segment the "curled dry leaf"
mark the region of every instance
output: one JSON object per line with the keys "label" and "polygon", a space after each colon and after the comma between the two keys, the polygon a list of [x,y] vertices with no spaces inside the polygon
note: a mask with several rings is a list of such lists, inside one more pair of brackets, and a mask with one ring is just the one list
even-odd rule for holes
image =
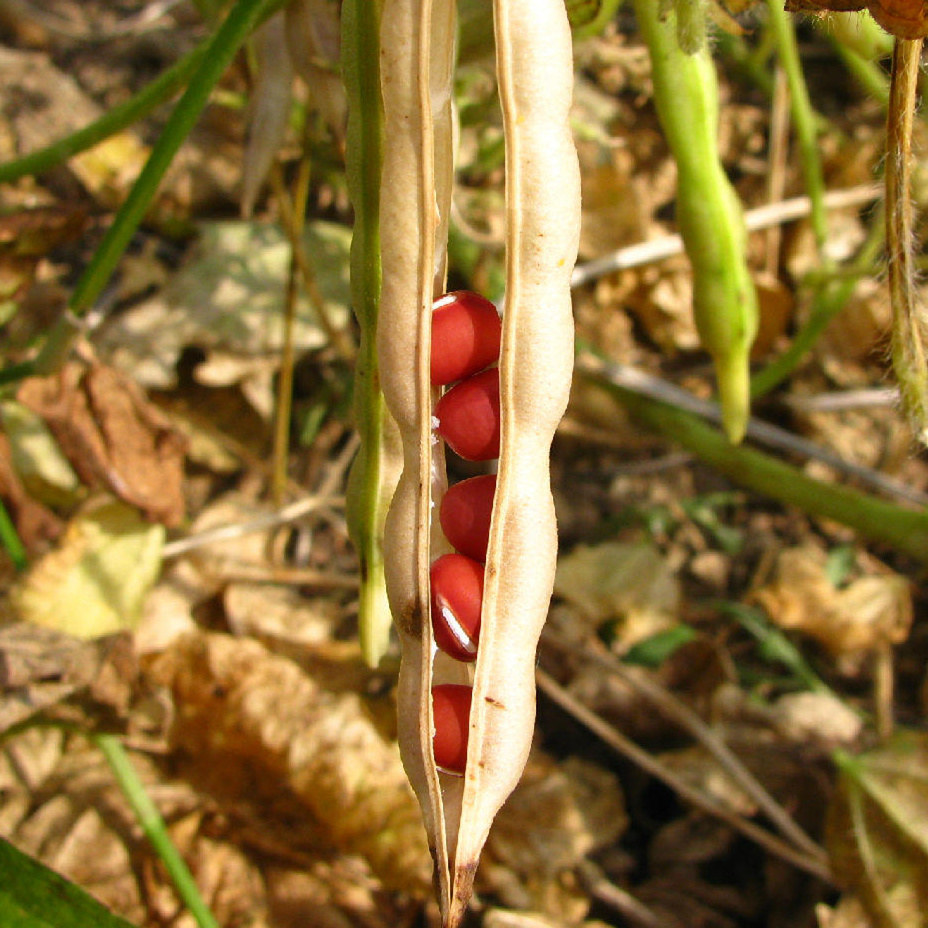
{"label": "curled dry leaf", "polygon": [[172,734],[173,745],[189,752],[197,768],[192,774],[231,801],[254,800],[266,793],[271,798],[285,786],[319,826],[326,840],[341,850],[363,856],[387,888],[423,893],[429,883],[430,863],[421,832],[421,821],[394,746],[383,741],[356,694],[334,695],[324,690],[289,660],[272,655],[258,643],[216,634],[190,634],[181,638],[151,666],[152,677],[171,688],[178,709]]}
{"label": "curled dry leaf", "polygon": [[841,589],[836,588],[827,577],[827,555],[816,546],[787,549],[779,554],[774,581],[756,592],[756,596],[778,626],[801,631],[815,638],[833,654],[853,660],[862,658],[881,643],[899,644],[907,638],[913,618],[911,592],[907,579],[888,570],[883,574],[860,577]]}
{"label": "curled dry leaf", "polygon": [[160,411],[150,403],[132,379],[110,367],[97,365],[87,368],[75,363],[67,365],[60,374],[42,378],[28,378],[20,387],[17,397],[21,403],[44,419],[71,465],[84,483],[91,487],[105,487],[125,502],[137,507],[150,519],[174,528],[182,522],[185,507],[182,486],[184,443]]}
{"label": "curled dry leaf", "polygon": [[647,543],[606,542],[595,546],[579,546],[559,560],[555,581],[555,592],[580,610],[588,621],[597,624],[620,619],[617,631],[617,646],[624,651],[639,641],[669,628],[675,623],[680,603],[679,583],[669,564],[656,547]]}
{"label": "curled dry leaf", "polygon": [[865,3],[858,0],[786,0],[785,8],[790,11],[831,12],[849,12],[867,9],[879,25],[894,36],[904,39],[919,39],[928,35],[928,7],[923,0],[869,0]]}

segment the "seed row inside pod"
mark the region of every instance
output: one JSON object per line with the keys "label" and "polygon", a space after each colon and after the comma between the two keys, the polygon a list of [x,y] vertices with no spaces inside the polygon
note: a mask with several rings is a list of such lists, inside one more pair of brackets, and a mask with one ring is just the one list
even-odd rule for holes
{"label": "seed row inside pod", "polygon": [[[431,385],[445,387],[457,381],[436,403],[434,423],[438,434],[461,456],[471,461],[488,461],[498,457],[500,428],[499,371],[495,366],[500,358],[501,324],[494,304],[473,292],[463,291],[448,293],[434,303],[431,320]],[[487,540],[489,536],[495,476],[489,475],[456,484],[443,497],[438,521],[456,552],[442,554],[432,562],[430,570],[431,616],[435,646],[454,660],[469,663],[476,661],[482,607]],[[441,683],[432,687],[435,762],[441,772],[461,776],[465,772],[472,690],[468,684]],[[447,535],[446,524],[452,526],[451,536]],[[453,506],[445,505],[450,495]],[[461,541],[463,552],[454,539]]]}

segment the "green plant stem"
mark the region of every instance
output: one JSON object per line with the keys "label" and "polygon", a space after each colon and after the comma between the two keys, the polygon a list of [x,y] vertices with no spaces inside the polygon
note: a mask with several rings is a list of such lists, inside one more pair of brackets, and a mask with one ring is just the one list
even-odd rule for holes
{"label": "green plant stem", "polygon": [[871,541],[886,545],[921,562],[928,562],[928,512],[905,509],[849,488],[812,479],[796,468],[752,448],[731,446],[723,434],[696,416],[608,381],[601,372],[579,369],[579,375],[610,394],[646,427],[685,448],[724,476],[753,491],[799,508],[813,517],[831,519],[846,525]]}
{"label": "green plant stem", "polygon": [[342,15],[342,63],[349,107],[346,154],[346,174],[355,217],[350,259],[352,304],[361,332],[354,382],[355,416],[361,445],[348,480],[348,523],[360,563],[359,620],[360,647],[369,666],[376,666],[387,649],[392,621],[385,586],[382,541],[386,512],[398,478],[388,457],[400,454],[395,424],[389,416],[380,387],[376,342],[381,284],[380,233],[380,177],[382,164],[383,134],[379,62],[379,41],[381,6],[380,0],[345,0]]}
{"label": "green plant stem", "polygon": [[142,784],[121,742],[114,736],[106,734],[92,735],[92,740],[104,756],[120,787],[130,804],[145,835],[163,863],[180,897],[196,920],[200,928],[219,928],[218,924],[202,897],[190,871],[168,833],[163,819]]}
{"label": "green plant stem", "polygon": [[827,214],[824,201],[825,185],[820,153],[817,140],[816,117],[812,108],[800,60],[791,15],[785,12],[782,0],[767,0],[771,27],[776,38],[780,61],[785,73],[790,92],[791,109],[798,140],[807,193],[810,199],[810,220],[820,255],[823,254],[828,235]]}
{"label": "green plant stem", "polygon": [[129,100],[112,108],[91,124],[43,148],[13,160],[0,164],[0,183],[12,182],[24,176],[40,174],[60,164],[69,158],[94,146],[143,118],[167,98],[185,84],[196,69],[209,47],[207,38]]}
{"label": "green plant stem", "polygon": [[22,572],[28,565],[28,559],[24,547],[13,522],[4,504],[0,500],[0,542],[6,550],[16,570]]}
{"label": "green plant stem", "polygon": [[888,108],[889,102],[889,81],[881,69],[871,61],[864,58],[851,48],[836,39],[833,46],[849,72],[866,92],[879,102],[884,110]]}
{"label": "green plant stem", "polygon": [[787,378],[807,356],[832,319],[846,306],[861,278],[872,272],[885,240],[883,223],[878,220],[873,225],[869,236],[848,273],[819,287],[814,298],[808,320],[797,332],[790,345],[783,353],[751,378],[751,396],[756,399],[767,394]]}
{"label": "green plant stem", "polygon": [[261,19],[279,5],[282,0],[238,0],[205,48],[195,73],[165,126],[145,165],[88,266],[75,287],[67,310],[53,328],[35,360],[0,371],[0,385],[33,374],[46,374],[58,369],[85,326],[82,317],[98,298],[110,279],[136,230],[143,219],[171,162],[180,146],[189,135],[207,102],[214,87],[243,43]]}

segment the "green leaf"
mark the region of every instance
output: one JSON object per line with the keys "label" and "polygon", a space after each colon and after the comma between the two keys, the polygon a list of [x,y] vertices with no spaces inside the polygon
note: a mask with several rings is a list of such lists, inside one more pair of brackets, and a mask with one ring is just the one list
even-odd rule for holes
{"label": "green leaf", "polygon": [[132,928],[129,922],[115,916],[88,894],[58,874],[18,850],[0,837],[0,872],[3,876],[0,882],[0,923],[6,928]]}

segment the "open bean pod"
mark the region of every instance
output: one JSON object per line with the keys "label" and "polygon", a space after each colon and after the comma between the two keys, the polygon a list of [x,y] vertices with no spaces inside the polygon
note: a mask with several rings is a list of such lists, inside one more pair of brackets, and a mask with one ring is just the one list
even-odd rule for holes
{"label": "open bean pod", "polygon": [[[467,907],[478,859],[494,817],[522,774],[532,740],[535,708],[534,659],[553,584],[557,537],[549,474],[550,442],[567,403],[573,360],[570,278],[579,237],[579,170],[567,119],[573,80],[570,31],[562,0],[494,0],[497,66],[506,148],[506,300],[499,361],[500,428],[499,461],[486,554],[479,640],[475,663],[454,660],[436,649],[431,616],[430,565],[452,549],[439,525],[440,504],[447,486],[442,444],[431,428],[439,393],[430,380],[432,303],[443,292],[452,173],[451,90],[453,63],[454,7],[452,0],[384,0],[381,52],[385,139],[381,208],[383,278],[378,344],[383,393],[403,439],[404,469],[387,518],[384,545],[387,588],[403,651],[398,693],[400,750],[420,804],[436,867],[436,883],[444,924],[458,926]],[[472,684],[464,776],[442,773],[435,764],[433,688]],[[455,719],[466,701],[455,698]]]}

